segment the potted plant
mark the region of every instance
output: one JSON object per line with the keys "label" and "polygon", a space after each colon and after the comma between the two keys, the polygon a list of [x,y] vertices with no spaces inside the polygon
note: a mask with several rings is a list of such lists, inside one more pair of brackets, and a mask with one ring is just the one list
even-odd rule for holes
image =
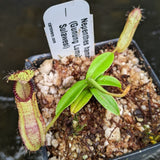
{"label": "potted plant", "polygon": [[[101,55],[89,58],[68,56],[59,60],[51,59],[50,54],[39,55],[29,58],[26,63],[26,67],[39,68],[35,71],[31,70],[25,70],[14,74],[8,77],[8,79],[17,81],[14,86],[14,92],[16,97],[16,101],[19,111],[20,121],[19,119],[20,132],[24,142],[28,149],[35,150],[46,144],[49,159],[104,159],[117,157],[126,153],[133,152],[115,159],[135,159],[149,154],[154,150],[158,150],[159,144],[153,145],[148,148],[142,149],[149,144],[153,144],[159,142],[159,114],[160,98],[157,93],[156,87],[160,87],[159,81],[141,51],[133,40],[128,48],[141,17],[141,12],[139,8],[133,10],[130,14],[119,40],[113,40],[96,44],[96,52]],[[42,116],[39,112],[35,94],[31,80],[33,76],[38,100]],[[26,107],[31,105],[31,111]],[[26,108],[24,113],[22,107]],[[32,136],[34,130],[36,134]],[[47,132],[45,140],[45,132]],[[67,107],[71,105],[70,109]]]}

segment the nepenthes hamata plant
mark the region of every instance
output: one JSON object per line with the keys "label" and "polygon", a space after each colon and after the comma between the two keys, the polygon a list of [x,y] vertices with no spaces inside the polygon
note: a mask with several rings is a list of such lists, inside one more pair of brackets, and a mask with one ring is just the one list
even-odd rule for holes
{"label": "nepenthes hamata plant", "polygon": [[8,80],[16,81],[14,85],[13,90],[15,97],[15,101],[17,105],[19,116],[19,130],[23,141],[27,149],[31,151],[37,151],[40,147],[45,145],[45,135],[48,130],[52,127],[65,108],[70,106],[70,110],[72,114],[76,113],[86,105],[93,95],[97,101],[105,108],[114,114],[119,116],[119,108],[114,98],[112,97],[123,97],[128,93],[130,89],[130,85],[123,91],[119,94],[111,93],[104,89],[103,86],[112,86],[117,87],[121,89],[121,84],[118,79],[107,75],[102,75],[106,70],[110,68],[114,60],[114,54],[122,52],[128,47],[131,41],[142,16],[140,8],[136,8],[131,11],[128,17],[126,24],[121,34],[116,47],[112,52],[106,52],[96,57],[91,64],[87,72],[85,79],[77,82],[62,96],[56,108],[55,116],[51,122],[46,127],[43,118],[39,110],[35,92],[34,91],[33,85],[31,81],[34,75],[34,70],[24,70],[16,72],[12,74],[8,77]]}

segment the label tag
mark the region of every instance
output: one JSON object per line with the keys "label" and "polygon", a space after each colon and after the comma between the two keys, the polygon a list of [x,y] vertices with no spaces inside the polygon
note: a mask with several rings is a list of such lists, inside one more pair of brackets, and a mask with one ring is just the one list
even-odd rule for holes
{"label": "label tag", "polygon": [[53,58],[58,59],[65,56],[74,55],[78,57],[80,56],[84,56],[88,57],[93,56],[95,55],[94,40],[93,20],[93,16],[94,15],[90,14],[90,10],[89,6],[87,2],[83,0],[74,0],[72,1],[53,6],[47,9],[44,14],[43,18],[45,26],[44,28],[48,42],[52,56]]}

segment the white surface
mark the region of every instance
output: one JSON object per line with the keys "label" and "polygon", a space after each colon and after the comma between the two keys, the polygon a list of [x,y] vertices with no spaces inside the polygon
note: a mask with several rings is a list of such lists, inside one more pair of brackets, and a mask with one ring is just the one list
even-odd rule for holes
{"label": "white surface", "polygon": [[48,42],[52,56],[53,58],[58,59],[62,57],[70,55],[83,56],[87,56],[89,57],[94,55],[94,40],[93,19],[93,15],[90,14],[90,10],[89,6],[87,2],[83,0],[74,0],[72,1],[53,6],[47,9],[44,14],[43,18],[45,26],[44,28]]}

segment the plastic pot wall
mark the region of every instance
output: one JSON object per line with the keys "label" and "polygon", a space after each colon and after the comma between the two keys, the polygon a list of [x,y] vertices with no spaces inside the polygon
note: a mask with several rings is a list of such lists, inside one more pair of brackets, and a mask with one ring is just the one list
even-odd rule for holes
{"label": "plastic pot wall", "polygon": [[[158,160],[159,158],[157,157],[159,152],[160,152],[160,143],[158,143],[154,145],[151,145],[143,149],[132,152],[113,159],[114,160],[142,160],[140,159],[147,160]],[[146,70],[149,74],[152,79],[153,79],[153,83],[157,86],[157,91],[160,95],[160,82],[155,73],[152,69],[150,65],[142,52],[135,41],[132,41],[130,46],[128,47],[135,50],[136,50],[135,55],[140,60],[140,64],[142,64],[145,71]],[[25,64],[25,68],[27,69],[31,68],[35,68],[39,67],[42,62],[46,59],[50,59],[51,58],[51,54],[50,53],[46,53],[44,54],[36,55],[29,57]],[[118,39],[114,39],[112,40],[96,43],[95,48],[96,53],[100,52],[99,51],[99,50],[104,49],[112,45],[116,45]],[[42,153],[43,157],[44,160],[48,160],[47,156],[46,147],[41,147],[40,152]]]}

